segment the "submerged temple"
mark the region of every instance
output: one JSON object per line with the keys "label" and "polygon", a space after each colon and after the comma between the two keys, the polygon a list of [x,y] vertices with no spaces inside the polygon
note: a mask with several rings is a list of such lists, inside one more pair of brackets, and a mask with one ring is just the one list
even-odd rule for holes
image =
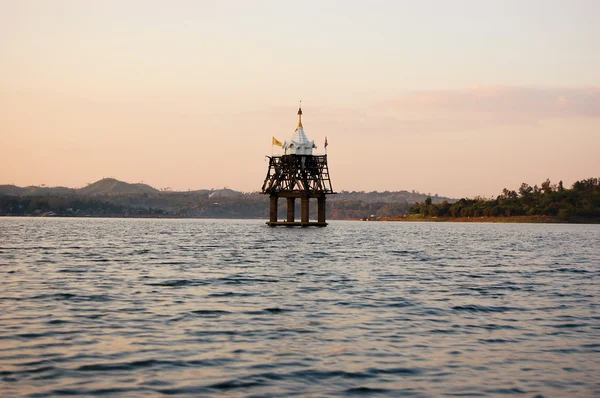
{"label": "submerged temple", "polygon": [[[313,155],[313,151],[316,147],[314,141],[309,141],[302,125],[302,108],[298,109],[298,124],[292,137],[281,145],[285,153],[281,155],[274,155],[269,157],[269,167],[261,192],[270,196],[270,218],[267,224],[271,226],[326,226],[326,195],[334,194],[330,180],[326,154]],[[277,214],[279,197],[287,199],[287,218],[283,221],[278,221]],[[310,221],[309,214],[310,199],[317,199],[317,221]],[[299,223],[295,219],[295,202],[299,197],[301,204],[300,208],[301,212]]]}

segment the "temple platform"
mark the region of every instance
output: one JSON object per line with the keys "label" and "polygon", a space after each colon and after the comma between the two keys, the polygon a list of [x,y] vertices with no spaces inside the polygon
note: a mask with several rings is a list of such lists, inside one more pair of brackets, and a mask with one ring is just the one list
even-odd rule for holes
{"label": "temple platform", "polygon": [[[335,194],[332,188],[327,161],[327,154],[313,155],[313,151],[316,147],[315,143],[307,138],[302,125],[302,109],[298,108],[298,124],[292,138],[282,144],[273,137],[272,141],[273,145],[281,146],[286,154],[267,156],[270,164],[261,190],[263,194],[268,195],[270,201],[269,220],[266,224],[273,227],[277,226],[324,227],[328,225],[326,221],[326,195]],[[287,202],[286,218],[279,218],[279,210],[278,201],[281,197]],[[316,200],[317,208],[316,221],[311,221],[310,214],[310,200]],[[300,220],[296,221],[296,200],[300,200]]]}
{"label": "temple platform", "polygon": [[326,222],[311,221],[309,222],[300,222],[296,221],[292,222],[284,221],[270,221],[266,222],[266,224],[272,227],[279,226],[283,226],[292,227],[296,226],[305,227],[310,227],[314,226],[319,227],[324,227],[328,225],[328,223]]}

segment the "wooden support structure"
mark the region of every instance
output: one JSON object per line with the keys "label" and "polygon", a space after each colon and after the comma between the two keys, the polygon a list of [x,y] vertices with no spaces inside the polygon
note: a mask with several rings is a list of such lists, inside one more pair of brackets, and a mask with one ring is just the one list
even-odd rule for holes
{"label": "wooden support structure", "polygon": [[287,200],[287,222],[294,222],[295,220],[295,198],[293,197],[288,197]]}
{"label": "wooden support structure", "polygon": [[[327,226],[326,217],[326,194],[334,194],[330,181],[326,155],[283,155],[270,157],[268,173],[262,188],[262,193],[270,195],[270,217],[267,224],[271,226]],[[285,221],[277,221],[278,197],[287,198],[287,216]],[[310,199],[317,199],[317,221],[310,221]],[[300,201],[300,221],[295,221],[295,204],[298,197]]]}
{"label": "wooden support structure", "polygon": [[278,196],[276,195],[271,195],[270,198],[270,223],[277,222],[277,216],[278,200]]}
{"label": "wooden support structure", "polygon": [[309,221],[309,197],[302,197],[301,200],[301,223],[308,223]]}
{"label": "wooden support structure", "polygon": [[321,223],[325,223],[326,217],[326,197],[327,196],[323,195],[317,198],[318,202],[318,222]]}

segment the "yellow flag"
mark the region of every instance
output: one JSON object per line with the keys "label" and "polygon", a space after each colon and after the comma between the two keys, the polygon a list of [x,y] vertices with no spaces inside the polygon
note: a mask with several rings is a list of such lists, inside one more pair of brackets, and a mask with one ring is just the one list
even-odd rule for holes
{"label": "yellow flag", "polygon": [[275,145],[281,147],[284,145],[274,137],[272,137],[272,145]]}

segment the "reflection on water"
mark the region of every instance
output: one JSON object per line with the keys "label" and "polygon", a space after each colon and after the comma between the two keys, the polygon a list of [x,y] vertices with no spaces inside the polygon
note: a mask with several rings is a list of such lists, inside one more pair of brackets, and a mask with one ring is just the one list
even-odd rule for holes
{"label": "reflection on water", "polygon": [[240,396],[325,395],[492,396],[510,394],[530,396],[600,396],[600,323],[598,289],[600,278],[600,226],[564,225],[396,223],[333,222],[325,229],[271,229],[259,221],[189,220],[41,219],[1,218],[0,227],[0,396],[47,396],[72,395],[147,396],[166,394],[185,396],[235,395]]}

